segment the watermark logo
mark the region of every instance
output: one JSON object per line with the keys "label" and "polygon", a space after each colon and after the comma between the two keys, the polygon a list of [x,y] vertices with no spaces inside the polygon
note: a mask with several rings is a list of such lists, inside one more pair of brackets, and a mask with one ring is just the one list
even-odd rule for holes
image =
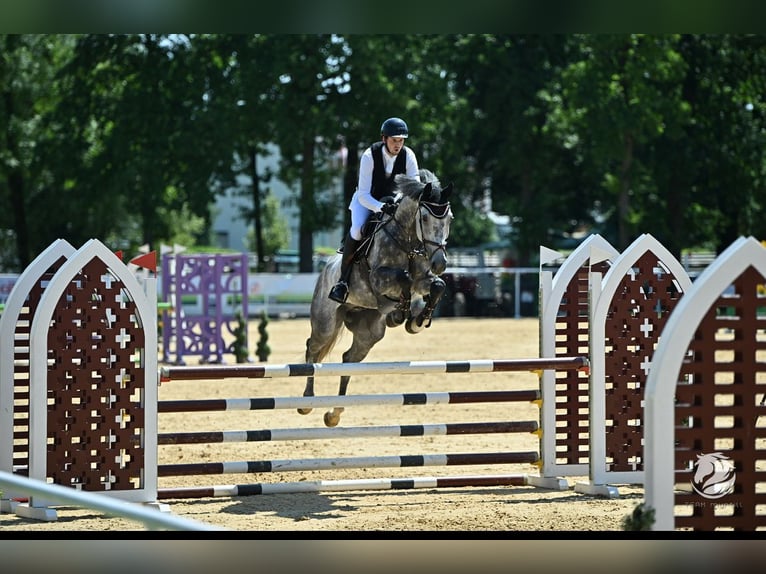
{"label": "watermark logo", "polygon": [[708,454],[697,455],[697,460],[694,466],[695,472],[691,484],[695,492],[706,499],[718,499],[734,491],[735,478],[734,465],[730,458],[719,452]]}

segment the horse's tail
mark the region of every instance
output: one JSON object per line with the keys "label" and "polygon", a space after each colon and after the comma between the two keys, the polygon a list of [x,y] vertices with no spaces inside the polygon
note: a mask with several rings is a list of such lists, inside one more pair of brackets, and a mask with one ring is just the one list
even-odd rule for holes
{"label": "horse's tail", "polygon": [[[336,304],[327,297],[330,290],[337,280],[335,271],[340,263],[340,256],[336,256],[338,260],[331,260],[321,271],[316,282],[312,298],[311,309],[312,332],[326,332],[326,329],[314,329],[313,321],[324,321],[331,320],[329,316],[321,310],[324,306]],[[339,339],[344,327],[343,321],[338,321],[329,336],[323,339],[320,345],[312,348],[313,353],[310,362],[322,362],[331,352]],[[333,312],[333,320],[335,320]]]}

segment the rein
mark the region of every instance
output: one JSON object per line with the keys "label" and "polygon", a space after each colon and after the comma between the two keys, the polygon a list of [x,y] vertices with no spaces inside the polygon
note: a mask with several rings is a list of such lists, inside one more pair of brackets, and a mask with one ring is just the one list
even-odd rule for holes
{"label": "rein", "polygon": [[421,240],[412,247],[408,247],[412,242],[411,236],[407,233],[406,244],[403,244],[402,240],[388,229],[388,224],[394,222],[397,226],[400,229],[406,233],[407,230],[403,224],[396,218],[397,212],[393,212],[395,213],[382,225],[382,229],[402,251],[406,253],[409,259],[412,259],[417,256],[427,257],[427,251],[423,241]]}

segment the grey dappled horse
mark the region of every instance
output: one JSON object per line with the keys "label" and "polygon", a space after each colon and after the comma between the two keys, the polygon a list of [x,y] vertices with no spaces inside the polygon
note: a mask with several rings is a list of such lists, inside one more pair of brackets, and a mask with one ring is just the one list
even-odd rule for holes
{"label": "grey dappled horse", "polygon": [[[415,335],[430,325],[431,316],[447,285],[439,276],[447,267],[446,245],[452,217],[449,200],[452,184],[443,187],[431,171],[420,169],[420,180],[402,175],[396,176],[394,183],[399,205],[393,215],[383,215],[379,222],[369,222],[376,227],[370,238],[362,241],[352,266],[349,284],[349,294],[345,303],[340,304],[328,298],[328,293],[340,277],[341,257],[337,255],[331,259],[319,275],[313,295],[310,312],[311,333],[306,343],[306,363],[319,363],[330,353],[344,326],[353,334],[352,345],[342,356],[343,363],[360,362],[384,336],[387,328],[405,324],[406,331]],[[336,426],[344,409],[337,407],[323,416],[326,426]],[[314,396],[314,376],[309,376],[303,395]],[[345,395],[351,376],[340,377],[339,395]],[[297,409],[300,414],[309,414],[312,409]]]}

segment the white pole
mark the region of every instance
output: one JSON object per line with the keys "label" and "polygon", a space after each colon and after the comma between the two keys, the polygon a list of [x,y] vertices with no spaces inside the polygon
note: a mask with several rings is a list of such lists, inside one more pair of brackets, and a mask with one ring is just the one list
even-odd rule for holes
{"label": "white pole", "polygon": [[13,489],[17,492],[24,492],[31,496],[39,496],[51,501],[97,510],[109,515],[122,517],[141,522],[149,529],[196,531],[202,531],[225,530],[213,525],[168,514],[156,509],[122,501],[96,493],[78,490],[60,485],[43,482],[0,470],[0,487]]}

